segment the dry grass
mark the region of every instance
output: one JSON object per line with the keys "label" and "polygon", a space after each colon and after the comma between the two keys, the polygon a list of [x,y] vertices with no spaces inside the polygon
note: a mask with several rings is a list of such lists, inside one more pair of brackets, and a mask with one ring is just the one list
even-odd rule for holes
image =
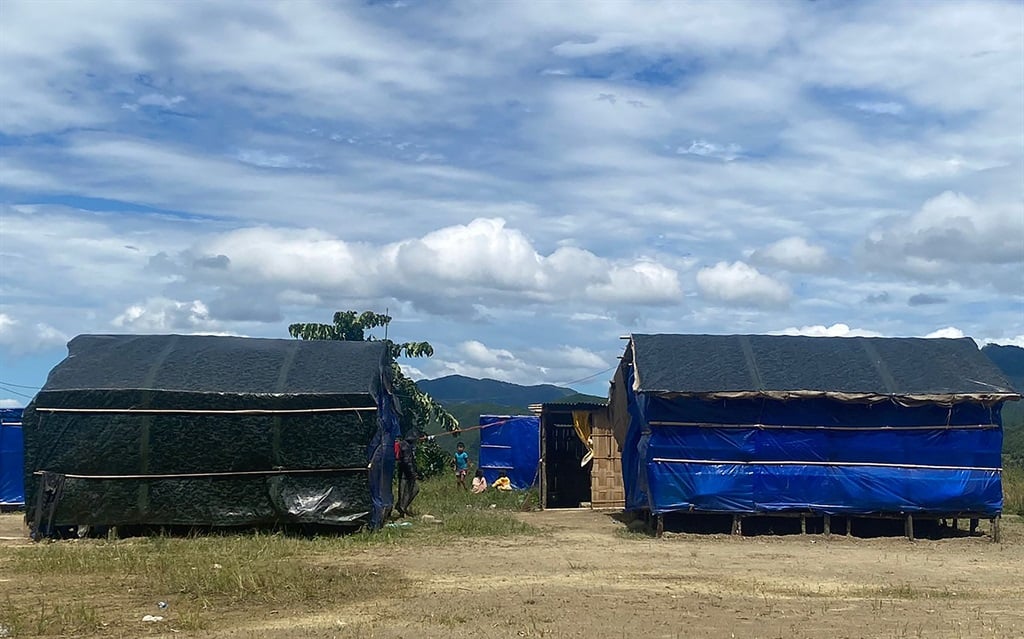
{"label": "dry grass", "polygon": [[[330,603],[362,600],[400,592],[405,583],[399,575],[375,566],[319,563],[316,559],[331,552],[331,540],[295,538],[277,533],[185,538],[158,537],[115,541],[58,542],[5,550],[0,557],[1,572],[14,578],[6,584],[32,584],[31,588],[5,588],[0,623],[12,636],[106,634],[120,632],[126,624],[139,626],[144,614],[162,615],[174,629],[201,630],[223,619],[255,608],[289,610],[315,608]],[[168,602],[166,610],[156,607],[159,601]]]}
{"label": "dry grass", "polygon": [[1024,467],[1014,463],[1007,462],[1004,467],[1002,479],[1003,480],[1004,500],[1004,513],[1015,514],[1024,517]]}
{"label": "dry grass", "polygon": [[[515,518],[526,498],[525,493],[471,495],[456,491],[444,477],[425,482],[413,509],[433,515],[439,524],[412,518],[406,526],[391,526],[380,531],[310,537],[268,532],[54,542],[20,547],[0,547],[0,573],[10,580],[0,580],[0,636],[138,636],[175,630],[198,632],[219,628],[250,616],[264,616],[271,610],[287,614],[400,594],[408,585],[404,577],[386,565],[398,546],[445,544],[457,538],[510,536],[536,533],[537,529]],[[163,623],[142,623],[145,614],[164,616]],[[158,608],[157,602],[168,602],[168,608]]]}

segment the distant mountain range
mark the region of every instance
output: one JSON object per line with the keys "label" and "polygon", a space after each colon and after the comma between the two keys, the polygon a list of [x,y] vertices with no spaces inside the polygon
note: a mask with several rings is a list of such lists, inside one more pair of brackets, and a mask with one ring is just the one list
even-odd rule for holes
{"label": "distant mountain range", "polygon": [[[1004,404],[1002,413],[1004,429],[1003,454],[1009,458],[1024,462],[1024,401],[1017,401]],[[1013,346],[1007,346],[990,344],[983,347],[982,351],[990,358],[1009,380],[1018,392],[1024,393],[1024,348]]]}
{"label": "distant mountain range", "polygon": [[431,380],[423,380],[416,383],[419,388],[446,406],[450,404],[483,403],[515,407],[525,409],[532,404],[563,400],[568,397],[579,395],[574,389],[547,384],[526,386],[490,379],[476,379],[460,375],[451,375]]}
{"label": "distant mountain range", "polygon": [[[514,415],[529,414],[528,407],[532,404],[551,402],[588,402],[601,401],[605,398],[578,393],[574,389],[547,384],[525,386],[491,379],[477,379],[459,375],[452,375],[435,379],[416,381],[417,386],[440,403],[458,419],[461,427],[466,428],[478,425],[480,415]],[[479,447],[479,431],[469,431],[456,437],[450,436],[438,437],[439,444],[447,450],[453,451],[457,442],[462,441],[466,446],[472,459],[477,460]]]}

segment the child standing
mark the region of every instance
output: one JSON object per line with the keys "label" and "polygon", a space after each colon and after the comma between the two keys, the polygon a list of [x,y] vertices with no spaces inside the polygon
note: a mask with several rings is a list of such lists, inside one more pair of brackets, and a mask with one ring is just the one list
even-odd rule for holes
{"label": "child standing", "polygon": [[468,490],[465,479],[468,472],[469,462],[468,454],[465,450],[465,446],[461,441],[457,445],[457,450],[454,456],[454,461],[456,480],[456,485],[464,490]]}

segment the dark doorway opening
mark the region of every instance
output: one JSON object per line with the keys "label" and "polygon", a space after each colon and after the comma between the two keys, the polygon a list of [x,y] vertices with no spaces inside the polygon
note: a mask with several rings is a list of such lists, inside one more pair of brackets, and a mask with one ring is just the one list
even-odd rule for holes
{"label": "dark doorway opening", "polygon": [[591,464],[581,467],[580,463],[588,451],[573,427],[572,412],[545,413],[542,426],[544,471],[545,508],[575,508],[591,501]]}

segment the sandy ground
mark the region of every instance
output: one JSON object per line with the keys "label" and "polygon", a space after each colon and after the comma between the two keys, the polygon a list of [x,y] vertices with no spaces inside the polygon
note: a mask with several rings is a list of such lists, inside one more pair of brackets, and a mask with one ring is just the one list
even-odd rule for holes
{"label": "sandy ground", "polygon": [[[658,539],[622,534],[623,525],[605,514],[588,511],[548,511],[521,515],[544,531],[541,535],[503,540],[466,539],[442,547],[420,546],[367,549],[336,558],[340,562],[397,567],[414,585],[403,596],[334,607],[301,615],[253,617],[206,636],[229,637],[592,637],[881,638],[952,637],[1024,638],[1024,524],[1015,519],[1004,519],[1004,544],[992,544],[987,536],[909,542],[901,538],[866,539],[809,535],[741,537],[680,534]],[[0,537],[16,537],[22,534],[13,516],[1,516]]]}

